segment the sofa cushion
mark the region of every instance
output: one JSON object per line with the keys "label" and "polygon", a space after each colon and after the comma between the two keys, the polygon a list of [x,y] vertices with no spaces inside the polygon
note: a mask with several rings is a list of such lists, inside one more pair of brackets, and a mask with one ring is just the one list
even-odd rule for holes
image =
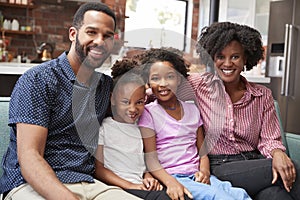
{"label": "sofa cushion", "polygon": [[[10,98],[8,97],[0,97],[0,160],[2,161],[3,154],[6,152],[8,146],[9,140],[9,133],[8,118],[8,114],[9,102]],[[0,167],[0,177],[2,174],[2,167]]]}

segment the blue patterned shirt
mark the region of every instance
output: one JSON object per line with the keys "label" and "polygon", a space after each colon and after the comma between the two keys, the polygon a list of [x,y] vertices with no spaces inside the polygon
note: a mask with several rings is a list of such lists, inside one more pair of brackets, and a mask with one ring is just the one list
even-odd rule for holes
{"label": "blue patterned shirt", "polygon": [[92,77],[92,83],[90,87],[85,86],[76,81],[76,77],[67,58],[67,53],[64,53],[56,59],[41,64],[32,68],[23,74],[16,84],[11,97],[9,112],[10,136],[10,143],[7,151],[2,159],[3,175],[0,180],[0,193],[8,191],[26,182],[21,174],[17,156],[16,136],[17,132],[16,127],[16,123],[34,124],[48,128],[48,134],[44,156],[45,159],[55,172],[59,180],[64,183],[87,182],[93,182],[94,164],[94,159],[93,155],[97,145],[99,128],[105,115],[109,105],[109,98],[112,85],[112,81],[110,77],[101,73],[95,72]]}

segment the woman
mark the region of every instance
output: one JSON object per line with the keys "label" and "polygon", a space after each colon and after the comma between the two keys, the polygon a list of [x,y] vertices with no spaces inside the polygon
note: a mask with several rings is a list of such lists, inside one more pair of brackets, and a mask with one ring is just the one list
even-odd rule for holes
{"label": "woman", "polygon": [[[214,66],[216,73],[193,74],[189,77],[189,81],[195,93],[196,99],[203,118],[206,141],[209,149],[209,155],[212,173],[220,179],[230,181],[234,186],[245,188],[248,193],[256,199],[300,199],[299,193],[300,189],[299,184],[299,179],[296,175],[296,166],[286,154],[281,139],[279,124],[276,114],[273,97],[269,89],[261,85],[250,83],[240,74],[245,68],[249,70],[263,59],[263,50],[260,33],[256,30],[247,26],[228,22],[215,23],[210,26],[203,29],[197,44],[197,52],[200,53],[201,62],[209,66]],[[187,97],[190,91],[181,88],[181,97]]]}

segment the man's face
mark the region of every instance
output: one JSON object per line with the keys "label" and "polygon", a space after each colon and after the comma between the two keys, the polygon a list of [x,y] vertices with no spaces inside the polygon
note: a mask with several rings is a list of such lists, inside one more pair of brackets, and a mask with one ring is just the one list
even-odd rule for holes
{"label": "man's face", "polygon": [[75,50],[79,58],[79,61],[83,63],[87,67],[92,68],[96,68],[100,67],[110,54],[114,44],[114,29],[115,25],[114,21],[112,17],[102,12],[91,10],[93,11],[87,11],[84,16],[83,24],[78,31],[76,35]]}

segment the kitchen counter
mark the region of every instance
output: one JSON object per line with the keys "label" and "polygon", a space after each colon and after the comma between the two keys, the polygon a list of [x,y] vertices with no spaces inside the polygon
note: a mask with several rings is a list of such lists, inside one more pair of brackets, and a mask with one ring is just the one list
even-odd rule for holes
{"label": "kitchen counter", "polygon": [[27,63],[23,63],[5,62],[0,62],[0,74],[17,75],[21,75],[26,71],[32,67],[37,65],[39,64]]}
{"label": "kitchen counter", "polygon": [[[33,67],[39,64],[33,63],[23,63],[5,62],[0,62],[0,74],[13,75],[21,75],[26,71],[32,67]],[[96,69],[96,71],[98,71],[108,75],[110,75],[111,69],[110,70],[110,65],[106,63],[104,63],[101,67]]]}
{"label": "kitchen counter", "polygon": [[[39,64],[29,63],[20,63],[4,62],[0,62],[0,74],[17,75],[21,75],[26,71],[32,67],[37,65]],[[262,83],[270,83],[270,77],[266,77],[263,75],[256,75],[242,72],[242,74],[249,82]],[[110,73],[110,67],[108,64],[104,63],[104,65],[96,70],[100,72],[102,72],[109,75]]]}
{"label": "kitchen counter", "polygon": [[271,80],[270,77],[266,77],[263,75],[252,75],[242,74],[249,82],[260,83],[270,83]]}

